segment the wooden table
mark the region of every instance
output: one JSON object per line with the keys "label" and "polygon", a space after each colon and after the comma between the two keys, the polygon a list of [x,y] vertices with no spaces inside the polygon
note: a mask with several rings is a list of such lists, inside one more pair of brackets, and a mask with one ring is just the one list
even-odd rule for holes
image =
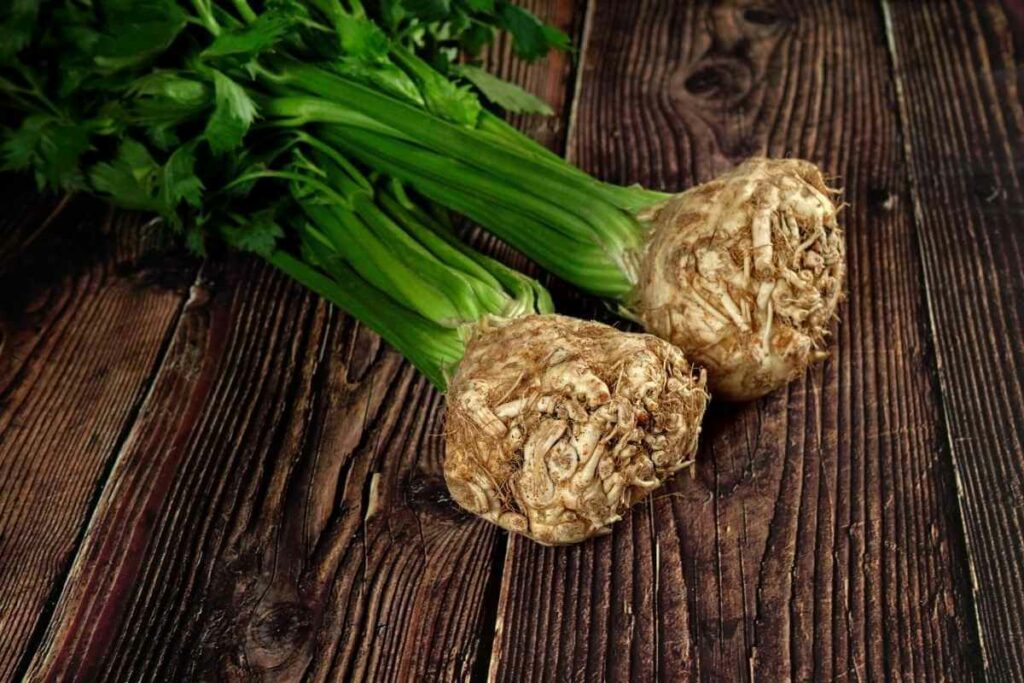
{"label": "wooden table", "polygon": [[[460,512],[447,497],[441,473],[443,398],[378,338],[254,259],[236,256],[197,261],[173,246],[143,217],[114,213],[79,197],[60,205],[12,183],[5,186],[0,365],[0,679],[137,679],[494,680],[820,680],[1024,678],[1024,232],[1024,127],[1017,65],[1024,53],[1024,6],[964,0],[729,1],[710,6],[678,0],[537,0],[526,4],[574,35],[581,52],[526,67],[502,44],[488,56],[493,66],[554,103],[558,116],[516,122],[601,178],[675,190],[709,178],[748,155],[801,156],[822,164],[845,189],[850,278],[831,360],[788,388],[758,402],[710,409],[695,479],[683,475],[634,510],[608,537],[572,548],[541,548]],[[564,310],[607,317],[598,304],[551,283]],[[536,274],[524,260],[479,235],[477,243]]]}

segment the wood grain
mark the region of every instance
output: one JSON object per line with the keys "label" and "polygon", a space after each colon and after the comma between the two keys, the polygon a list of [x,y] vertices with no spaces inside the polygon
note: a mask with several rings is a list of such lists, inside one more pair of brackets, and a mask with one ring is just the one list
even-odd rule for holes
{"label": "wood grain", "polygon": [[950,454],[943,432],[935,362],[923,324],[922,274],[881,13],[865,2],[745,2],[681,3],[664,0],[625,3],[598,0],[591,5],[569,155],[588,170],[611,180],[676,190],[707,179],[748,155],[803,156],[821,163],[844,189],[850,257],[849,291],[831,360],[800,382],[760,402],[736,407],[714,404],[707,420],[696,478],[681,477],[618,525],[611,536],[576,548],[548,549],[514,538],[509,547],[490,672],[496,680],[774,680],[910,678],[965,680],[978,671],[978,647]]}
{"label": "wood grain", "polygon": [[[164,351],[168,333],[179,315],[189,274],[194,265],[173,255],[162,257],[159,270],[152,268],[157,254],[166,254],[166,242],[134,216],[105,216],[95,205],[78,203],[55,230],[21,251],[0,280],[0,291],[4,292],[0,314],[0,680],[14,679],[34,646],[33,638],[46,623],[111,462],[133,420]],[[54,211],[54,201],[46,208],[35,206],[20,217],[39,228]],[[36,230],[10,234],[36,235]]]}
{"label": "wood grain", "polygon": [[[193,288],[163,365],[113,468],[64,591],[28,672],[29,680],[55,680],[78,676],[108,680],[251,680],[468,680],[487,666],[505,539],[494,527],[458,510],[447,496],[441,473],[443,398],[379,339],[264,265],[236,256],[225,265],[207,264]],[[568,60],[525,68],[506,65],[510,52],[502,44],[488,58],[538,94],[559,94],[546,80],[566,78]],[[572,27],[572,3],[547,4],[544,15],[569,31]]]}
{"label": "wood grain", "polygon": [[0,199],[6,209],[0,219],[0,275],[7,272],[14,261],[27,252],[33,243],[51,227],[66,217],[65,210],[71,202],[72,196],[58,197],[48,193],[38,193],[34,185],[26,177],[12,176],[0,190]]}
{"label": "wood grain", "polygon": [[[52,199],[5,202],[0,232],[0,679],[351,680],[780,680],[947,679],[1024,678],[1022,395],[1020,183],[1022,124],[1017,66],[1024,29],[1016,3],[926,2],[529,0],[523,4],[586,40],[578,68],[568,56],[526,67],[503,41],[485,56],[490,66],[552,102],[562,117],[517,117],[516,124],[603,178],[674,190],[705,180],[750,154],[808,157],[822,164],[844,188],[851,274],[832,359],[802,381],[754,405],[712,407],[694,480],[684,475],[633,512],[610,537],[572,548],[546,550],[460,513],[447,498],[440,472],[443,399],[376,337],[255,260],[238,256],[197,266],[126,215],[103,222],[74,202],[51,220]],[[546,277],[564,311],[597,315],[601,305]],[[474,243],[533,274],[537,268],[504,245],[475,231]]]}
{"label": "wood grain", "polygon": [[1014,30],[997,2],[938,2],[924,4],[885,2],[884,10],[897,81],[907,160],[910,169],[931,332],[934,336],[948,432],[948,447],[955,459],[963,515],[972,552],[972,567],[986,659],[992,680],[1024,680],[1024,437],[1024,275],[1021,270],[1024,242],[1021,227],[1022,200],[1021,161],[1024,157],[1024,118],[1018,86],[1021,59],[1023,28],[1020,3],[1007,3],[1017,24]]}
{"label": "wood grain", "polygon": [[[61,679],[77,674],[109,680],[247,678],[373,679],[396,676],[464,677],[473,664],[482,598],[488,580],[493,529],[454,510],[444,495],[439,463],[440,399],[426,382],[378,339],[259,262],[239,258],[217,271],[210,265],[193,291],[167,359],[105,490],[53,622],[28,675],[33,680]],[[460,595],[459,608],[439,609],[453,600]]]}

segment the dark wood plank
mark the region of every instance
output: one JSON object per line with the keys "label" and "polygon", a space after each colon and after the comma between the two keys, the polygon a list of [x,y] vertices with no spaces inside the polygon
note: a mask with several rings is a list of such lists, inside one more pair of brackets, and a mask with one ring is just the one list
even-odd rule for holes
{"label": "dark wood plank", "polygon": [[[441,470],[443,398],[376,337],[260,263],[235,256],[226,265],[208,264],[192,293],[161,370],[113,470],[53,618],[28,674],[35,681],[88,675],[111,680],[156,679],[468,680],[488,663],[505,539],[493,526],[460,512],[447,496]],[[504,44],[487,56],[500,70],[561,107],[566,100],[569,58],[525,68],[513,65]],[[534,3],[544,16],[571,31],[574,17],[572,2]],[[533,128],[539,121],[531,117],[519,122]]]}
{"label": "dark wood plank", "polygon": [[973,607],[950,454],[943,431],[935,363],[927,338],[926,305],[882,16],[875,5],[861,1],[684,3],[660,0],[629,3],[595,0],[590,13],[570,155],[590,171],[612,180],[675,190],[709,178],[747,155],[805,156],[823,165],[846,190],[850,295],[841,312],[833,358],[802,381],[757,403],[735,407],[714,404],[707,422],[695,480],[682,476],[619,524],[611,536],[576,547],[550,550],[515,538],[510,543],[490,672],[496,680],[753,680],[862,680],[872,677],[966,680],[979,669]]}
{"label": "dark wood plank", "polygon": [[931,326],[935,341],[950,450],[954,456],[961,494],[960,503],[969,541],[985,653],[990,674],[997,680],[1024,680],[1024,459],[1024,272],[1024,236],[1021,231],[1022,193],[1021,163],[1024,158],[1024,120],[1019,89],[1019,64],[1024,54],[1023,26],[1020,3],[1007,3],[1017,21],[1015,31],[997,2],[942,2],[921,3],[885,2],[884,9],[899,91],[899,107],[904,129]]}
{"label": "dark wood plank", "polygon": [[5,205],[24,220],[3,232],[12,237],[8,245],[35,243],[10,260],[0,282],[0,518],[0,680],[12,680],[33,647],[33,637],[46,622],[110,464],[148,388],[182,306],[195,264],[166,250],[166,242],[135,216],[104,217],[101,207],[79,203],[67,209],[53,231],[35,239],[56,206],[12,198]]}
{"label": "dark wood plank", "polygon": [[[77,674],[120,680],[154,677],[162,680],[260,677],[290,681],[303,674],[315,679],[362,678],[397,675],[400,669],[434,677],[463,676],[473,664],[482,596],[488,578],[493,529],[454,510],[443,495],[439,457],[440,397],[391,350],[297,286],[257,262],[237,258],[222,270],[208,270],[201,285],[195,288],[165,364],[111,478],[30,676],[44,680]],[[438,609],[457,600],[462,609]]]}
{"label": "dark wood plank", "polygon": [[71,202],[71,195],[59,197],[52,194],[37,193],[35,187],[27,177],[7,174],[6,181],[0,190],[0,199],[6,209],[0,219],[0,275],[8,271],[13,263],[37,240],[64,216],[64,211]]}

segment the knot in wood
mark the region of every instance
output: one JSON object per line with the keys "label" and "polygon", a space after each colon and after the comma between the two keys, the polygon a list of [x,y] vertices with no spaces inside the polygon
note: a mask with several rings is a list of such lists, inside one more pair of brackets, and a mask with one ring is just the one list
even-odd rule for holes
{"label": "knot in wood", "polygon": [[278,602],[258,606],[253,611],[246,632],[247,639],[246,648],[247,659],[254,666],[264,669],[272,669],[281,666],[302,650],[308,642],[312,628],[309,609],[304,605],[293,602]]}
{"label": "knot in wood", "polygon": [[703,106],[717,108],[734,108],[752,91],[754,83],[754,75],[750,64],[737,57],[704,57],[681,75],[683,90],[689,100],[698,99]]}

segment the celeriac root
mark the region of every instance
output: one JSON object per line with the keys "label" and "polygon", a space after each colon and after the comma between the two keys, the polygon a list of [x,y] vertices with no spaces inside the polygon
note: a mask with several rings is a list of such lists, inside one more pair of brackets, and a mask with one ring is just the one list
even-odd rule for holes
{"label": "celeriac root", "polygon": [[532,315],[510,319],[485,319],[474,330],[465,355],[449,387],[446,432],[445,476],[452,495],[461,506],[507,529],[551,545],[570,544],[610,531],[610,526],[632,505],[694,459],[701,420],[708,399],[703,372],[695,372],[677,347],[650,335],[625,333],[603,324],[554,315]]}
{"label": "celeriac root", "polygon": [[636,305],[647,330],[678,345],[689,359],[707,368],[711,392],[717,399],[746,400],[761,396],[800,376],[810,363],[825,357],[824,342],[842,292],[845,273],[845,247],[833,197],[837,192],[827,187],[820,171],[808,161],[774,159],[750,159],[729,173],[672,198],[656,210],[641,269]]}

